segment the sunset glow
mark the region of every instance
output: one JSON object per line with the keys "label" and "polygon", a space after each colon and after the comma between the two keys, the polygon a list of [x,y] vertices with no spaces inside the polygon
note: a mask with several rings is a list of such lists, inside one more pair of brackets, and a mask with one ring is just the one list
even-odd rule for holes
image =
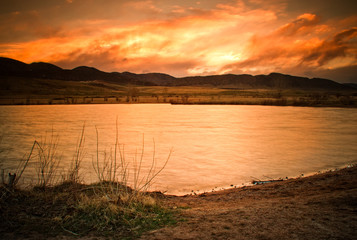
{"label": "sunset glow", "polygon": [[25,1],[15,1],[3,1],[0,5],[0,56],[13,58],[28,63],[41,61],[55,64],[63,68],[72,68],[84,65],[91,66],[106,71],[130,71],[135,73],[162,72],[178,77],[192,75],[206,75],[231,73],[238,74],[266,74],[274,72],[304,76],[329,78],[342,82],[354,82],[357,71],[357,14],[353,10],[357,9],[356,1],[314,1],[270,0],[266,1],[256,0],[213,0],[191,1],[138,0],[108,1],[81,0]]}

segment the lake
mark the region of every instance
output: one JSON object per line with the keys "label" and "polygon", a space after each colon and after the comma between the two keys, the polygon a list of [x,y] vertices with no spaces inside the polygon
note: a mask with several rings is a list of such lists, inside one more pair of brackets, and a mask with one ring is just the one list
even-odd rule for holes
{"label": "lake", "polygon": [[[98,181],[93,167],[98,156],[100,162],[111,157],[115,151],[116,135],[128,167],[131,177],[139,167],[143,179],[151,168],[151,163],[155,158],[155,170],[159,170],[171,152],[166,168],[154,180],[152,190],[158,190],[172,194],[182,195],[192,191],[201,192],[228,187],[246,185],[255,179],[265,180],[305,175],[357,163],[357,109],[332,108],[284,107],[260,106],[213,105],[130,104],[109,104],[107,105],[55,105],[33,106],[0,106],[0,135],[2,139],[0,146],[1,165],[5,172],[14,172],[20,160],[27,157],[35,140],[44,142],[58,136],[56,154],[60,160],[57,174],[60,178],[70,166],[84,123],[85,127],[84,157],[81,166],[81,178],[87,183]],[[35,153],[21,179],[23,184],[36,184],[36,170],[37,162]]]}

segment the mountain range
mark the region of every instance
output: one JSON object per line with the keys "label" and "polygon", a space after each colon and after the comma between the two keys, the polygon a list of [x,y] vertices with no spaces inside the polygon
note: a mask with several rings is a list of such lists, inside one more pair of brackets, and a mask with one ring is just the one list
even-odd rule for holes
{"label": "mountain range", "polygon": [[250,75],[246,74],[240,75],[229,74],[223,75],[201,76],[195,76],[178,78],[162,73],[156,73],[138,74],[127,72],[114,72],[108,73],[92,67],[82,66],[71,69],[63,69],[55,65],[49,63],[39,62],[28,64],[9,58],[0,57],[0,76],[30,78],[49,79],[68,81],[102,81],[115,84],[124,85],[153,86],[165,86],[169,87],[180,86],[209,86],[221,88],[248,89],[288,89],[311,90],[342,91],[347,90],[356,91],[357,87],[355,84],[342,84],[331,80],[318,78],[310,78],[294,76],[278,73],[272,73],[268,75]]}

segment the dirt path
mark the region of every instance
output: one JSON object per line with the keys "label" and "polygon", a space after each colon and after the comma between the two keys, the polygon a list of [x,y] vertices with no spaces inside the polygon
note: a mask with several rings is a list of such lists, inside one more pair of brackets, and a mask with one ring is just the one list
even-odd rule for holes
{"label": "dirt path", "polygon": [[276,239],[357,239],[357,167],[351,167],[339,171],[326,173],[304,178],[266,184],[238,189],[234,189],[197,196],[190,196],[180,197],[170,196],[164,199],[165,203],[174,208],[183,208],[180,215],[185,220],[172,227],[168,227],[147,233],[140,239]]}

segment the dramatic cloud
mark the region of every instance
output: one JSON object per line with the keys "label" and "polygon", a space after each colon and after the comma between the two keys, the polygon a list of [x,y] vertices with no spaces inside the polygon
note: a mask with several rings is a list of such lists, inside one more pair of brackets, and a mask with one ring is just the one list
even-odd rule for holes
{"label": "dramatic cloud", "polygon": [[[244,73],[257,74],[278,71],[284,73],[314,76],[325,71],[356,65],[356,25],[357,15],[346,9],[345,16],[340,5],[338,14],[331,13],[326,6],[313,12],[307,0],[301,6],[290,0],[225,0],[177,1],[173,4],[164,0],[125,0],[121,1],[111,0],[104,1],[86,0],[61,0],[45,1],[35,0],[25,1],[13,0],[0,3],[0,55],[17,59],[26,62],[45,61],[53,63],[65,68],[72,68],[82,65],[92,66],[106,71],[163,72],[177,76],[235,73]],[[327,1],[332,8],[332,2]]]}
{"label": "dramatic cloud", "polygon": [[303,62],[305,62],[319,66],[323,66],[327,64],[335,59],[340,59],[342,64],[347,61],[347,63],[357,63],[357,43],[356,39],[357,33],[357,27],[351,29],[345,30],[337,34],[330,40],[326,40],[321,42],[316,48],[312,49],[308,55],[303,57]]}
{"label": "dramatic cloud", "polygon": [[270,72],[283,72],[293,74],[309,76],[315,76],[311,73],[324,72],[328,69],[334,69],[351,66],[357,63],[357,46],[356,44],[357,28],[346,29],[336,33],[334,28],[320,23],[319,17],[315,15],[305,13],[290,23],[286,24],[269,34],[265,35],[255,35],[250,39],[250,43],[247,48],[250,54],[245,60],[224,66],[223,69],[233,73],[254,73],[258,74]]}

